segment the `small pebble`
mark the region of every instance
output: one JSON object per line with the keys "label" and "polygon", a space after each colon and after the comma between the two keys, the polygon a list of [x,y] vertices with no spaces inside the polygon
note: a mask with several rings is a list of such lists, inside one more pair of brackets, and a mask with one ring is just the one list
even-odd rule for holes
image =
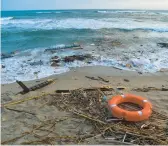
{"label": "small pebble", "polygon": [[128,79],[124,79],[125,82],[129,82],[129,80]]}

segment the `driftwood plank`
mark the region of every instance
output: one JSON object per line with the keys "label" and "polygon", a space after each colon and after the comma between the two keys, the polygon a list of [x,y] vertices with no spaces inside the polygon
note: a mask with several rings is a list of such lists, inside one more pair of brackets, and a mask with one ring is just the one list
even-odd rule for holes
{"label": "driftwood plank", "polygon": [[24,90],[19,93],[23,94],[28,93],[28,92],[37,90],[38,89],[42,88],[52,83],[54,80],[47,80],[49,81],[45,81],[43,82],[28,88],[24,83],[20,81],[16,81],[22,88]]}

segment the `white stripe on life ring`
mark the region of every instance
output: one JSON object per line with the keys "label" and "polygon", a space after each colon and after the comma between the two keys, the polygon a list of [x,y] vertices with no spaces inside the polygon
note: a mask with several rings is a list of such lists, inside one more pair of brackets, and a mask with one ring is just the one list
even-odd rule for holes
{"label": "white stripe on life ring", "polygon": [[147,100],[143,100],[143,102],[149,102]]}
{"label": "white stripe on life ring", "polygon": [[117,104],[113,104],[109,106],[112,108],[116,106],[116,105]]}
{"label": "white stripe on life ring", "polygon": [[122,99],[123,98],[127,97],[125,95],[121,95]]}
{"label": "white stripe on life ring", "polygon": [[141,117],[143,113],[142,112],[142,111],[138,111],[138,113]]}

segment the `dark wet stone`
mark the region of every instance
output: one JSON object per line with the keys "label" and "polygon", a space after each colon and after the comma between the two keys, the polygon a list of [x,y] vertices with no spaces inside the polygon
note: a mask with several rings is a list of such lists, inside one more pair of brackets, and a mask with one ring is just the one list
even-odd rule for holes
{"label": "dark wet stone", "polygon": [[90,64],[93,62],[89,61],[86,63]]}
{"label": "dark wet stone", "polygon": [[35,72],[33,73],[36,74],[40,73],[40,71],[39,71]]}
{"label": "dark wet stone", "polygon": [[138,73],[140,74],[144,74],[143,73],[139,71]]}
{"label": "dark wet stone", "polygon": [[2,65],[2,68],[5,68],[5,65]]}
{"label": "dark wet stone", "polygon": [[87,54],[83,55],[79,55],[67,56],[62,60],[65,62],[72,62],[76,60],[83,61],[86,59],[92,59],[93,58],[90,54]]}
{"label": "dark wet stone", "polygon": [[125,82],[129,82],[129,80],[128,79],[124,79]]}
{"label": "dark wet stone", "polygon": [[163,48],[168,48],[168,43],[158,43],[156,44],[162,48],[165,47]]}
{"label": "dark wet stone", "polygon": [[73,56],[68,56],[64,58],[64,62],[73,62],[75,59],[75,57]]}
{"label": "dark wet stone", "polygon": [[50,66],[54,67],[59,66],[59,64],[55,62],[54,62],[50,64],[52,65]]}
{"label": "dark wet stone", "polygon": [[34,62],[29,64],[33,66],[38,65],[43,65],[43,63],[40,59],[40,61]]}

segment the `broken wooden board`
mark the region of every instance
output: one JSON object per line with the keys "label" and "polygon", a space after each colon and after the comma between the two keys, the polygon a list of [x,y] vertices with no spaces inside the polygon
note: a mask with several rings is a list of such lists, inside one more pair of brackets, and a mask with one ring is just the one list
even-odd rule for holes
{"label": "broken wooden board", "polygon": [[22,87],[23,91],[19,92],[19,94],[23,94],[27,93],[31,91],[35,91],[36,90],[44,87],[52,83],[54,80],[48,80],[43,82],[28,88],[24,83],[20,81],[15,81]]}
{"label": "broken wooden board", "polygon": [[[102,91],[111,91],[115,89],[111,87],[108,88],[104,87],[93,87],[91,88],[82,88],[83,91],[96,91],[98,89]],[[74,90],[70,90],[66,89],[68,90],[57,90],[54,92],[59,93],[69,93]]]}

